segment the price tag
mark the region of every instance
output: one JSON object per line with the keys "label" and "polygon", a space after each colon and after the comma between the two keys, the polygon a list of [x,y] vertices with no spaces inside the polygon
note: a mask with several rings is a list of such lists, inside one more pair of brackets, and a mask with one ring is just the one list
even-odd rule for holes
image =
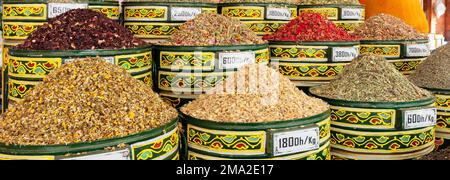
{"label": "price tag", "polygon": [[425,57],[430,55],[430,49],[429,44],[407,44],[406,47],[406,56],[409,57]]}
{"label": "price tag", "polygon": [[273,133],[273,155],[278,156],[296,153],[319,149],[320,144],[319,127],[315,126],[315,127],[283,132]]}
{"label": "price tag", "polygon": [[289,8],[283,8],[267,7],[266,15],[266,19],[273,20],[291,20],[292,16],[291,12]]}
{"label": "price tag", "polygon": [[222,69],[228,69],[239,68],[247,64],[252,64],[256,63],[255,52],[221,52],[223,53],[219,53],[219,68]]}
{"label": "price tag", "polygon": [[83,156],[70,158],[62,159],[65,160],[130,160],[130,151],[129,149],[125,149],[123,150],[115,151],[97,154]]}
{"label": "price tag", "polygon": [[88,8],[88,4],[74,3],[48,3],[48,18],[53,18],[57,16],[73,9],[86,9]]}
{"label": "price tag", "polygon": [[187,21],[192,19],[199,14],[203,13],[201,8],[182,7],[172,7],[171,10],[171,20],[176,21]]}
{"label": "price tag", "polygon": [[409,129],[422,128],[436,125],[437,117],[437,109],[435,108],[425,108],[425,109],[405,110],[403,112],[403,123],[404,129]]}
{"label": "price tag", "polygon": [[332,50],[332,61],[335,62],[347,62],[351,61],[358,56],[359,52],[357,47],[333,47]]}
{"label": "price tag", "polygon": [[341,13],[341,19],[348,20],[355,20],[364,19],[363,16],[363,9],[359,8],[342,8]]}

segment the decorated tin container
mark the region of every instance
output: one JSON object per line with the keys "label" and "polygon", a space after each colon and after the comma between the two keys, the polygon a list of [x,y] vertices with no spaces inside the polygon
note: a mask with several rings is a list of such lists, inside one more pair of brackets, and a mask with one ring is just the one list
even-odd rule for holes
{"label": "decorated tin container", "polygon": [[330,160],[330,120],[329,111],[321,114],[307,118],[287,121],[279,121],[263,123],[227,123],[204,120],[197,119],[185,114],[182,115],[188,152],[186,154],[188,160],[210,160],[233,159],[260,159],[283,160]]}
{"label": "decorated tin container", "polygon": [[132,32],[135,36],[151,42],[166,39],[179,29],[179,26],[188,20],[192,19],[199,14],[205,12],[217,13],[217,4],[213,3],[181,3],[173,2],[175,3],[165,2],[130,2],[124,1],[123,6],[124,26]]}
{"label": "decorated tin container", "polygon": [[263,35],[270,34],[274,32],[279,29],[282,25],[286,24],[291,20],[298,16],[297,6],[293,4],[283,3],[220,3],[220,13],[225,16],[230,17],[237,18],[249,27],[254,32],[259,35]]}
{"label": "decorated tin container", "polygon": [[155,64],[154,73],[154,83],[157,91],[165,101],[169,102],[175,107],[179,107],[192,100],[204,93],[227,78],[230,74],[235,72],[240,67],[246,64],[258,63],[269,64],[269,52],[267,43],[259,45],[246,45],[224,46],[176,46],[154,45],[153,52]]}
{"label": "decorated tin container", "polygon": [[318,13],[322,14],[335,23],[337,26],[342,28],[348,32],[354,32],[355,28],[364,23],[365,15],[365,7],[362,5],[300,5],[298,10],[300,14],[303,13]]}
{"label": "decorated tin container", "polygon": [[[31,146],[6,145],[0,143],[0,160],[177,160],[180,158],[179,149],[179,137],[178,120],[176,119],[165,125],[151,130],[128,136],[119,138],[101,140],[93,142],[86,142],[73,144],[63,145]],[[115,150],[110,151],[105,149],[109,147],[115,147]]]}
{"label": "decorated tin container", "polygon": [[435,141],[436,150],[442,149],[448,147],[450,144],[450,90],[438,89],[427,89],[434,93],[436,97],[436,101],[435,105],[438,111],[437,110],[436,142]]}
{"label": "decorated tin container", "polygon": [[388,103],[380,102],[357,102],[341,100],[337,100],[320,97],[331,105],[331,139],[332,153],[336,158],[365,160],[374,159],[412,159],[426,154],[432,151],[434,147],[435,135],[435,129],[437,110],[433,105],[435,101],[433,98],[411,102]]}
{"label": "decorated tin container", "polygon": [[1,96],[2,104],[2,113],[3,113],[5,108],[4,107],[3,105],[7,103],[7,98],[8,94],[7,89],[7,80],[8,70],[7,72],[9,56],[8,53],[9,53],[9,49],[21,43],[19,42],[21,41],[3,41],[2,46],[3,51],[1,52],[3,53],[2,56],[2,80],[1,84],[2,86]]}
{"label": "decorated tin container", "polygon": [[428,40],[414,40],[392,41],[372,41],[362,40],[359,50],[360,54],[370,53],[375,55],[384,57],[390,62],[401,72],[406,75],[408,75],[412,73],[416,70],[418,65],[430,55],[430,49]]}
{"label": "decorated tin container", "polygon": [[308,87],[320,85],[328,82],[333,79],[342,72],[345,66],[351,62],[354,58],[358,56],[358,49],[359,43],[358,41],[350,42],[302,42],[298,43],[294,42],[270,41],[269,50],[270,48],[270,65],[279,70],[281,74],[287,77],[299,87]]}
{"label": "decorated tin container", "polygon": [[3,38],[7,40],[24,40],[40,26],[47,22],[48,20],[57,16],[58,15],[71,9],[82,8],[88,8],[102,13],[114,20],[118,21],[120,17],[119,2],[116,1],[90,0],[89,3],[50,3],[46,0],[5,0],[3,3],[3,9],[2,18],[3,22],[2,26],[3,30]]}
{"label": "decorated tin container", "polygon": [[8,104],[13,103],[21,100],[27,93],[30,89],[41,82],[45,76],[63,64],[74,60],[78,58],[93,57],[100,57],[113,64],[115,64],[125,69],[134,77],[142,80],[152,88],[152,69],[153,65],[152,56],[152,51],[150,46],[136,48],[115,50],[81,50],[59,51],[38,51],[18,50],[10,49],[9,53],[7,69],[7,100],[4,105],[6,109]]}

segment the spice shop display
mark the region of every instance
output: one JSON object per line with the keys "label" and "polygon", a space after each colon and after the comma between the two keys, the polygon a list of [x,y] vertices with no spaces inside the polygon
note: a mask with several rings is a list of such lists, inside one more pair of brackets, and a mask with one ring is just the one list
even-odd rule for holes
{"label": "spice shop display", "polygon": [[6,111],[4,115],[0,117],[0,159],[42,159],[46,160],[63,159],[127,159],[140,160],[163,159],[178,159],[178,128],[177,124],[178,114],[176,110],[165,103],[144,83],[133,78],[122,68],[99,59],[83,59],[62,65],[59,69],[53,71],[20,102]]}
{"label": "spice shop display", "polygon": [[430,153],[434,148],[436,117],[436,109],[433,105],[435,101],[433,95],[429,92],[416,86],[411,82],[382,57],[367,54],[360,56],[349,65],[345,67],[344,72],[328,84],[311,88],[311,93],[327,101],[331,106],[331,133],[332,159],[346,159],[369,160],[381,159],[390,160],[413,159]]}
{"label": "spice shop display", "polygon": [[288,79],[282,76],[275,70],[261,64],[254,64],[244,66],[206,94],[187,104],[181,108],[188,149],[187,156],[189,160],[238,159],[294,159],[325,160],[330,158],[329,149],[329,132],[330,122],[328,105],[322,100],[308,96],[300,90]]}
{"label": "spice shop display", "polygon": [[279,1],[269,0],[248,1],[226,0],[222,0],[220,4],[220,13],[225,16],[230,17],[237,18],[240,20],[258,35],[264,35],[273,33],[283,25],[287,23],[291,20],[297,17],[298,13],[297,9],[296,0]]}
{"label": "spice shop display", "polygon": [[265,64],[269,64],[269,55],[268,44],[249,29],[237,19],[210,13],[204,13],[199,15],[194,19],[188,21],[180,27],[180,30],[176,32],[166,41],[156,45],[152,48],[155,62],[154,83],[157,90],[164,99],[176,107],[179,107],[215,86],[226,78],[229,74],[234,72],[239,68],[246,64],[260,63]]}
{"label": "spice shop display", "polygon": [[213,13],[217,13],[217,1],[211,0],[204,0],[200,1],[198,0],[192,1],[194,0],[160,1],[156,0],[152,1],[127,0],[123,2],[124,26],[132,32],[135,36],[146,40],[147,41],[154,42],[166,39],[179,29],[179,26],[185,22],[192,19],[197,15],[206,12]]}
{"label": "spice shop display", "polygon": [[280,73],[292,80],[298,87],[305,87],[316,86],[328,82],[341,72],[346,64],[352,61],[358,54],[358,48],[359,42],[354,37],[338,27],[319,13],[304,13],[287,24],[271,35],[264,36],[264,40],[269,40],[269,45],[271,61],[271,65],[279,69]]}
{"label": "spice shop display", "polygon": [[97,12],[85,9],[76,9],[63,14],[49,21],[49,24],[44,25],[34,32],[30,36],[25,42],[9,50],[8,64],[7,89],[8,99],[4,105],[20,101],[32,87],[41,82],[46,75],[52,71],[58,68],[63,64],[82,57],[101,57],[113,64],[115,64],[125,69],[134,77],[142,80],[151,87],[152,85],[152,62],[151,47],[145,42],[136,38],[126,29],[121,26],[116,22]]}
{"label": "spice shop display", "polygon": [[437,119],[436,140],[435,144],[437,149],[442,149],[448,147],[450,144],[450,75],[450,45],[446,45],[439,48],[432,53],[417,69],[417,71],[410,76],[409,79],[418,86],[429,90],[434,93],[436,97],[436,101],[435,105],[438,110]]}
{"label": "spice shop display", "polygon": [[406,75],[408,75],[414,72],[419,64],[430,54],[430,49],[427,36],[419,33],[416,29],[408,25],[400,19],[387,14],[378,14],[380,15],[370,17],[368,20],[355,31],[354,35],[361,39],[360,54],[368,53],[384,57],[396,67],[401,72]]}
{"label": "spice shop display", "polygon": [[298,10],[300,14],[305,13],[319,13],[325,16],[330,20],[334,22],[337,26],[343,29],[348,32],[353,32],[355,29],[357,27],[363,23],[365,18],[365,7],[356,0],[331,0],[333,1],[325,0],[301,0],[299,6],[299,10]]}

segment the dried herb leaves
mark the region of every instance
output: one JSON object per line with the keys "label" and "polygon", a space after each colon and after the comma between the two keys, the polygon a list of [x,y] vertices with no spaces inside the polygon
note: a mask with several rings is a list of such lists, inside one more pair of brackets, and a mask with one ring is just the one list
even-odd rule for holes
{"label": "dried herb leaves", "polygon": [[146,45],[147,43],[139,39],[133,37],[133,34],[128,30],[116,22],[108,18],[102,14],[88,9],[74,9],[76,10],[71,10],[52,19],[46,24],[40,27],[27,38],[24,43],[17,46],[18,49],[29,50],[82,50],[105,49],[120,49],[140,47]]}
{"label": "dried herb leaves", "polygon": [[352,63],[346,66],[343,73],[330,83],[319,87],[310,88],[312,93],[323,97],[334,99],[361,102],[406,102],[426,99],[432,97],[431,93],[418,87],[411,82],[403,75],[391,64],[381,57],[366,54],[354,59]]}
{"label": "dried herb leaves", "polygon": [[300,90],[288,79],[280,74],[275,70],[264,65],[254,64],[244,66],[237,72],[232,75],[223,82],[213,89],[206,95],[201,95],[198,99],[191,102],[181,109],[182,112],[193,117],[201,119],[223,122],[234,122],[249,123],[264,122],[288,120],[304,118],[316,115],[327,111],[328,105],[322,100],[308,96]]}
{"label": "dried herb leaves", "polygon": [[144,83],[132,77],[123,69],[99,59],[87,59],[85,60],[78,60],[63,65],[58,69],[49,74],[42,83],[33,88],[22,101],[9,108],[0,118],[0,143],[24,145],[47,145],[79,143],[126,136],[155,128],[165,124],[177,117],[177,111],[165,103]]}

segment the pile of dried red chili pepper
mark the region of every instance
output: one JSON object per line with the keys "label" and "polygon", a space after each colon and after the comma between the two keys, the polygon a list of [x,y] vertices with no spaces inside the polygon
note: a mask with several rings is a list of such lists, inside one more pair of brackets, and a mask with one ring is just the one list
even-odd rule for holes
{"label": "pile of dried red chili pepper", "polygon": [[356,40],[354,36],[351,35],[342,29],[336,26],[332,21],[328,21],[327,18],[318,13],[302,13],[300,16],[286,24],[279,29],[273,34],[264,36],[263,40],[280,41],[352,41]]}

